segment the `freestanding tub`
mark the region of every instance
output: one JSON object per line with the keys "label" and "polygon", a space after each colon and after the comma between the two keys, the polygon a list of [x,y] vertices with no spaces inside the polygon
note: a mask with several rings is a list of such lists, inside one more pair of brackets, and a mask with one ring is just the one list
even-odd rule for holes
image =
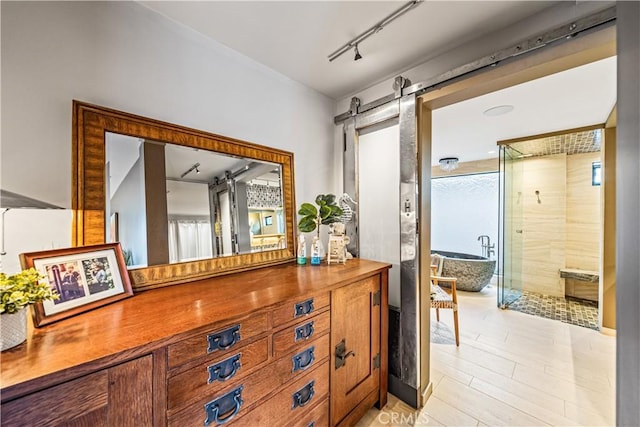
{"label": "freestanding tub", "polygon": [[442,271],[440,276],[457,278],[456,289],[464,291],[479,292],[489,283],[495,271],[496,261],[480,256],[468,254],[434,250],[431,255],[438,254],[443,257]]}

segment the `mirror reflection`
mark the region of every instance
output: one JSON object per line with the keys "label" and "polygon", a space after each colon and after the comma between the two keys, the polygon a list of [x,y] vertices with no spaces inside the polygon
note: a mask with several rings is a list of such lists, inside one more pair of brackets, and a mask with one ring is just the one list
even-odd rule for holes
{"label": "mirror reflection", "polygon": [[286,248],[285,221],[283,203],[281,166],[277,164],[231,156],[200,149],[138,138],[107,132],[106,140],[106,209],[105,234],[108,241],[120,241],[125,252],[128,265],[138,267],[174,263]]}

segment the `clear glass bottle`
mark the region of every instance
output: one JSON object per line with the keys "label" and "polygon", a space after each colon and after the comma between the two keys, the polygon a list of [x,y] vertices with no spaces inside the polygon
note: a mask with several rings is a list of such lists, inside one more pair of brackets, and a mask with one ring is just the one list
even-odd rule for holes
{"label": "clear glass bottle", "polygon": [[299,237],[298,241],[297,256],[297,264],[302,265],[306,264],[306,247],[305,238],[303,234],[300,234]]}
{"label": "clear glass bottle", "polygon": [[320,265],[322,258],[324,254],[324,248],[319,238],[315,236],[312,243],[311,248],[311,265]]}

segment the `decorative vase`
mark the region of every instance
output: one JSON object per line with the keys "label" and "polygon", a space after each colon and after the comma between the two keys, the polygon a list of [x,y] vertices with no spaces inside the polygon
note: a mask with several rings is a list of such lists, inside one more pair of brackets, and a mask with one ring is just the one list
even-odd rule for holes
{"label": "decorative vase", "polygon": [[26,309],[22,308],[18,312],[9,314],[5,313],[0,315],[0,346],[2,351],[12,348],[22,343],[26,340],[27,326]]}

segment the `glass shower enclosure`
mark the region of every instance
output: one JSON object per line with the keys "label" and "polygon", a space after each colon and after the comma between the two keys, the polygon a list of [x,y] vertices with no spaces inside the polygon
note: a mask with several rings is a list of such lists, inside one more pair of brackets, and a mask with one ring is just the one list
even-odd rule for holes
{"label": "glass shower enclosure", "polygon": [[498,282],[497,303],[500,308],[505,308],[522,296],[523,284],[523,190],[523,168],[524,156],[517,150],[507,145],[503,145],[500,149],[499,171],[500,177],[499,189],[500,217],[499,237]]}

